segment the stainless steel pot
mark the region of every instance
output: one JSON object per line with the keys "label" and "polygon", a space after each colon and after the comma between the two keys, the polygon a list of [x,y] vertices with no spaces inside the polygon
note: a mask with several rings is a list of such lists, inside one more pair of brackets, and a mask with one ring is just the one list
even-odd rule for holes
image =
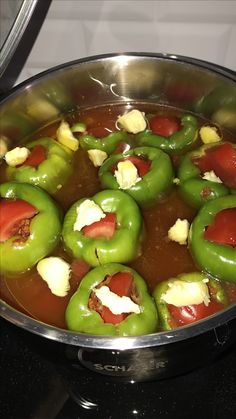
{"label": "stainless steel pot", "polygon": [[[190,58],[164,54],[127,53],[91,57],[75,61],[53,68],[30,79],[13,89],[0,101],[0,133],[10,138],[11,146],[17,144],[27,135],[69,111],[103,104],[129,102],[146,102],[170,105],[196,113],[223,126],[236,134],[236,76],[234,71],[213,64]],[[69,364],[76,366],[82,365],[96,372],[120,379],[131,379],[139,381],[161,378],[186,372],[214,358],[236,340],[236,305],[229,307],[225,311],[189,326],[172,331],[137,337],[106,337],[87,335],[63,330],[44,324],[29,317],[9,306],[6,302],[1,301],[1,315],[10,322],[28,331],[57,342]]]}

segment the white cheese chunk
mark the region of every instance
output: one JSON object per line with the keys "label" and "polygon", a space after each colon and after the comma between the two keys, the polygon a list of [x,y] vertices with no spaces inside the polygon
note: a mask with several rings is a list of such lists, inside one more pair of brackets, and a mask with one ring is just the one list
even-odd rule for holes
{"label": "white cheese chunk", "polygon": [[220,178],[216,176],[215,172],[212,170],[213,171],[206,172],[203,174],[202,179],[203,179],[217,183],[223,183]]}
{"label": "white cheese chunk", "polygon": [[135,134],[144,131],[147,125],[145,118],[145,114],[142,112],[135,109],[121,116],[119,116],[117,120],[118,124],[128,132]]}
{"label": "white cheese chunk", "polygon": [[58,142],[65,146],[69,148],[70,150],[75,151],[77,150],[79,146],[79,142],[77,138],[75,138],[71,130],[69,125],[66,121],[62,121],[60,124],[60,125],[57,130],[57,136]]}
{"label": "white cheese chunk", "polygon": [[216,127],[206,126],[204,126],[200,128],[199,132],[201,139],[204,144],[208,144],[217,142],[221,141],[221,137],[219,135]]}
{"label": "white cheese chunk", "polygon": [[109,287],[105,286],[103,286],[99,288],[96,288],[93,290],[98,298],[104,306],[108,307],[113,314],[132,313],[140,314],[140,309],[139,305],[133,302],[131,298],[124,296],[121,297],[111,291],[110,291]]}
{"label": "white cheese chunk", "polygon": [[78,207],[77,208],[77,217],[73,227],[74,231],[79,231],[85,226],[93,224],[95,222],[100,221],[103,217],[104,219],[106,215],[98,205],[91,200],[87,199]]}
{"label": "white cheese chunk", "polygon": [[6,162],[9,166],[14,167],[21,164],[25,162],[30,154],[30,150],[25,147],[17,147],[9,151],[5,154],[5,158]]}
{"label": "white cheese chunk", "polygon": [[90,159],[95,167],[100,167],[106,159],[108,156],[106,152],[101,150],[95,149],[90,149],[92,150],[88,150],[89,159]]}
{"label": "white cheese chunk", "polygon": [[70,265],[62,259],[58,257],[48,257],[38,262],[37,266],[37,270],[42,279],[47,282],[48,286],[53,294],[57,296],[62,297],[66,296],[70,288],[70,282],[69,284],[70,274]]}
{"label": "white cheese chunk", "polygon": [[187,244],[187,240],[189,231],[189,223],[187,219],[184,219],[182,220],[178,218],[175,223],[168,231],[168,238],[173,241],[177,242],[182,245],[183,245]]}
{"label": "white cheese chunk", "polygon": [[208,278],[198,282],[187,282],[179,280],[174,281],[169,283],[169,287],[164,295],[160,298],[168,304],[171,304],[179,307],[191,305],[205,303],[203,304],[208,305],[210,301],[209,291],[206,282],[208,282]]}
{"label": "white cheese chunk", "polygon": [[118,163],[117,168],[119,170],[115,170],[115,171],[114,175],[116,179],[120,189],[128,189],[133,186],[142,179],[138,176],[138,172],[136,167],[131,161],[127,160]]}

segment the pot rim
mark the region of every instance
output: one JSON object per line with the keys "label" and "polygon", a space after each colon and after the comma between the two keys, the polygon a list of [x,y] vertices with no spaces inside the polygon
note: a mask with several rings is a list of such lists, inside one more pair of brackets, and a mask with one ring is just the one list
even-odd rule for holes
{"label": "pot rim", "polygon": [[[236,317],[236,304],[234,304],[223,311],[190,325],[178,328],[174,330],[166,332],[161,332],[140,336],[120,337],[91,335],[74,332],[49,325],[28,316],[13,308],[1,299],[0,314],[3,318],[17,326],[30,332],[61,343],[80,347],[96,349],[107,349],[122,350],[160,346],[194,337],[219,327],[227,323]],[[166,53],[130,52],[122,52],[118,53],[114,53],[95,55],[82,58],[58,65],[42,72],[22,82],[14,87],[1,98],[0,104],[21,93],[24,89],[37,83],[37,81],[44,79],[52,75],[85,63],[105,60],[125,56],[134,58],[154,59],[178,62],[182,64],[186,64],[207,70],[224,77],[232,81],[236,82],[236,72],[213,63],[190,57]]]}
{"label": "pot rim", "polygon": [[188,339],[216,329],[221,326],[225,325],[236,317],[236,304],[229,307],[220,313],[214,315],[190,325],[185,326],[166,332],[157,332],[149,335],[122,337],[93,335],[74,332],[46,324],[38,320],[32,318],[24,314],[13,308],[3,301],[1,301],[0,312],[1,316],[6,320],[15,325],[32,333],[60,343],[86,348],[97,349],[104,349],[123,350],[159,346]]}
{"label": "pot rim", "polygon": [[111,53],[95,55],[90,56],[81,58],[58,65],[50,68],[35,75],[29,78],[14,86],[9,92],[4,94],[1,99],[0,102],[7,100],[13,95],[17,94],[27,86],[35,83],[39,80],[46,78],[52,74],[55,74],[65,70],[79,65],[83,65],[84,63],[100,61],[124,56],[136,58],[140,58],[155,59],[178,62],[180,63],[187,64],[205,69],[211,71],[216,74],[219,74],[235,82],[236,82],[236,72],[223,66],[203,60],[194,58],[187,56],[178,55],[169,53],[133,52],[119,52],[117,53]]}

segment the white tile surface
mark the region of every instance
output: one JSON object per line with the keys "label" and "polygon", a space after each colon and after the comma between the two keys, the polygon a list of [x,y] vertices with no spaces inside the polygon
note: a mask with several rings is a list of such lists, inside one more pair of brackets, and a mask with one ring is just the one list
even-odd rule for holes
{"label": "white tile surface", "polygon": [[118,52],[163,52],[183,55],[210,61],[236,70],[236,55],[235,51],[236,39],[236,1],[203,0],[163,1],[136,0],[131,1],[117,0],[53,0],[49,12],[24,68],[17,82],[19,82],[31,75],[56,65],[83,57],[96,54]]}

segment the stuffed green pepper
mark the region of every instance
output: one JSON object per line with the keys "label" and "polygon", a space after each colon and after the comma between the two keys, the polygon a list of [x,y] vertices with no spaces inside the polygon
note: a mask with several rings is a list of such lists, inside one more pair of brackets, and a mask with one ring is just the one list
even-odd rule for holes
{"label": "stuffed green pepper", "polygon": [[1,272],[13,274],[23,272],[35,265],[41,259],[52,252],[60,240],[61,226],[61,215],[60,211],[52,199],[46,192],[39,188],[29,184],[13,183],[4,183],[0,185],[0,250],[0,260]]}
{"label": "stuffed green pepper", "polygon": [[168,116],[156,115],[152,116],[149,120],[149,128],[143,132],[137,134],[136,141],[139,146],[147,146],[159,148],[169,154],[178,154],[191,148],[195,143],[198,137],[198,128],[197,119],[192,115],[185,114],[179,119]]}
{"label": "stuffed green pepper", "polygon": [[136,336],[151,333],[157,331],[158,321],[157,312],[154,301],[149,292],[146,284],[143,278],[134,270],[126,266],[115,263],[109,263],[91,270],[82,280],[77,290],[70,300],[66,310],[66,322],[69,329],[78,332],[101,335]]}
{"label": "stuffed green pepper", "polygon": [[99,176],[101,183],[104,188],[125,190],[124,191],[128,194],[142,207],[149,207],[159,200],[171,187],[173,183],[174,173],[171,161],[169,156],[161,150],[151,147],[138,147],[122,154],[118,154],[110,157],[103,163],[99,170]]}
{"label": "stuffed green pepper", "polygon": [[189,245],[194,259],[200,268],[214,277],[222,280],[236,283],[236,195],[229,195],[207,202],[201,209],[193,221],[190,229],[189,240]]}
{"label": "stuffed green pepper", "polygon": [[215,280],[200,272],[192,272],[179,275],[175,278],[171,278],[158,284],[153,293],[157,308],[161,327],[162,330],[171,330],[184,325],[190,324],[209,316],[223,309],[227,304],[227,295],[219,281]]}
{"label": "stuffed green pepper", "polygon": [[[7,170],[7,175],[8,179],[24,183],[29,183],[41,187],[51,194],[56,193],[64,184],[72,172],[71,159],[72,161],[72,151],[51,138],[42,138],[28,143],[26,147],[17,147],[6,154],[5,158],[8,165]],[[25,160],[20,164],[15,164],[18,160],[17,153],[21,154],[25,153]]]}
{"label": "stuffed green pepper", "polygon": [[236,192],[236,146],[230,143],[214,143],[209,145],[205,145],[194,151],[187,153],[180,164],[178,172],[179,184],[180,192],[184,200],[190,205],[196,208],[200,208],[207,201]]}
{"label": "stuffed green pepper", "polygon": [[68,211],[65,216],[62,233],[63,239],[67,250],[72,253],[74,257],[82,259],[90,265],[95,266],[110,262],[118,262],[122,263],[130,261],[138,256],[140,248],[140,242],[142,234],[142,219],[139,208],[134,200],[128,195],[121,191],[105,190],[96,194],[89,199],[83,198],[73,204]]}

